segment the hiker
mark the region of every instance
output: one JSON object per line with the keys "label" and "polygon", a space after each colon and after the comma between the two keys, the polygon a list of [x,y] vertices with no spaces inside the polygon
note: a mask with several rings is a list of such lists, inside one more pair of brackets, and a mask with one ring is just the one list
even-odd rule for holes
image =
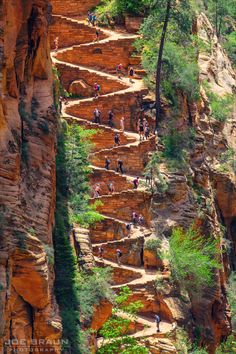
{"label": "hiker", "polygon": [[90,23],[90,13],[91,15],[90,11],[88,11],[87,16],[87,21],[89,25]]}
{"label": "hiker", "polygon": [[117,261],[118,265],[122,265],[121,264],[122,251],[119,249],[117,249],[116,252]]}
{"label": "hiker", "polygon": [[109,170],[110,165],[110,161],[106,155],[105,157],[105,169]]}
{"label": "hiker", "polygon": [[127,223],[126,225],[126,229],[128,233],[128,238],[130,238],[131,227],[131,223]]}
{"label": "hiker", "polygon": [[97,109],[99,108],[95,108],[94,113],[94,123],[102,124],[101,123],[101,118],[100,120],[101,114],[101,112]]}
{"label": "hiker", "polygon": [[99,246],[98,251],[98,257],[101,259],[103,259],[104,249],[102,246]]}
{"label": "hiker", "polygon": [[100,184],[96,184],[94,187],[94,198],[96,198],[100,196],[101,196],[101,191]]}
{"label": "hiker", "polygon": [[138,127],[140,139],[140,142],[143,138],[144,140],[144,127],[143,122],[140,118],[139,122]]}
{"label": "hiker", "polygon": [[124,129],[125,119],[123,116],[120,120],[120,128],[123,133],[124,133]]}
{"label": "hiker", "polygon": [[137,189],[139,185],[139,177],[136,177],[133,181],[134,189]]}
{"label": "hiker", "polygon": [[114,125],[113,121],[114,115],[113,111],[111,109],[108,113],[108,125],[112,128]]}
{"label": "hiker", "polygon": [[94,97],[97,98],[98,98],[101,87],[98,83],[94,83]]}
{"label": "hiker", "polygon": [[135,82],[131,79],[134,77],[134,70],[131,66],[129,69],[129,80],[131,83]]}
{"label": "hiker", "polygon": [[161,320],[160,316],[156,314],[155,316],[155,320],[157,328],[157,332],[160,332],[160,324]]}
{"label": "hiker", "polygon": [[117,162],[117,172],[119,172],[120,171],[122,175],[124,172],[123,165],[123,161],[120,159],[118,159]]}
{"label": "hiker", "polygon": [[138,219],[138,223],[141,225],[145,224],[144,223],[144,218],[142,214],[140,214]]}
{"label": "hiker", "polygon": [[94,27],[96,22],[97,17],[96,19],[96,14],[92,14],[92,21],[91,22]]}
{"label": "hiker", "polygon": [[57,52],[59,44],[59,37],[57,36],[54,40],[54,48],[56,52]]}
{"label": "hiker", "polygon": [[136,226],[138,222],[138,217],[137,213],[133,211],[132,214],[132,222],[134,226]]}
{"label": "hiker", "polygon": [[96,185],[94,185],[93,188],[93,198],[97,198],[99,196],[96,189]]}
{"label": "hiker", "polygon": [[120,146],[120,137],[118,133],[116,133],[114,137],[114,140],[115,146]]}
{"label": "hiker", "polygon": [[118,64],[116,67],[116,72],[118,76],[119,79],[121,79],[122,69],[122,64]]}
{"label": "hiker", "polygon": [[89,24],[91,24],[92,26],[93,15],[94,14],[89,12],[89,22],[88,20]]}
{"label": "hiker", "polygon": [[150,135],[150,129],[148,123],[147,123],[144,128],[144,132],[145,138],[147,141]]}
{"label": "hiker", "polygon": [[115,192],[114,183],[113,182],[109,182],[108,184],[108,188],[109,194],[113,194]]}
{"label": "hiker", "polygon": [[95,37],[94,42],[99,42],[99,37],[100,33],[98,29],[96,29],[95,33]]}

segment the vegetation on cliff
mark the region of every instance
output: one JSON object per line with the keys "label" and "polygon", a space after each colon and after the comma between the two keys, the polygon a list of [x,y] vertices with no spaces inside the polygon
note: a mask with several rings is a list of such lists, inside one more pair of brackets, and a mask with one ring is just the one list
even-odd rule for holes
{"label": "vegetation on cliff", "polygon": [[219,260],[220,251],[219,250],[219,241],[215,240],[210,237],[203,236],[196,230],[192,226],[189,229],[185,231],[179,228],[173,229],[169,242],[170,248],[168,255],[171,267],[171,273],[174,280],[184,289],[190,294],[199,293],[207,287],[213,286],[214,282],[214,270],[221,268]]}
{"label": "vegetation on cliff", "polygon": [[[84,130],[76,126],[68,126],[63,124],[59,132],[58,139],[57,168],[57,193],[54,238],[55,260],[55,291],[61,314],[63,327],[63,339],[68,341],[64,349],[69,349],[75,353],[85,353],[86,344],[81,327],[81,320],[84,316],[91,317],[94,305],[99,303],[101,298],[105,298],[110,296],[108,281],[109,275],[102,270],[95,269],[91,275],[79,274],[77,262],[74,251],[70,243],[71,223],[74,219],[79,220],[84,225],[99,219],[100,217],[89,205],[89,191],[88,178],[89,172],[88,159],[88,155],[90,148],[89,138],[93,132]],[[91,289],[97,289],[92,297]]]}
{"label": "vegetation on cliff", "polygon": [[98,350],[97,353],[100,354],[131,353],[144,354],[148,353],[148,349],[143,346],[139,344],[137,339],[128,335],[129,331],[129,327],[136,318],[136,314],[143,306],[141,301],[129,302],[129,298],[132,294],[132,291],[126,285],[120,289],[119,294],[115,296],[113,307],[113,316],[105,323],[100,331],[100,335],[104,338],[104,342]]}

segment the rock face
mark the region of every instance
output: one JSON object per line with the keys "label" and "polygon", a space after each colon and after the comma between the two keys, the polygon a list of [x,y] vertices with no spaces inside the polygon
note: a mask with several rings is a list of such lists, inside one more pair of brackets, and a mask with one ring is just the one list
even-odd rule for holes
{"label": "rock face", "polygon": [[49,51],[48,28],[50,17],[50,8],[48,0],[21,0],[11,1],[3,0],[1,4],[1,66],[0,131],[0,216],[1,220],[0,259],[0,331],[1,348],[4,341],[15,340],[14,349],[26,346],[24,353],[29,353],[32,348],[30,341],[34,339],[35,346],[50,348],[51,353],[61,348],[53,344],[47,345],[45,340],[55,340],[60,338],[61,330],[60,320],[53,292],[54,275],[52,265],[49,264],[47,254],[52,248],[52,233],[55,204],[55,164],[56,120],[53,105],[51,63]]}

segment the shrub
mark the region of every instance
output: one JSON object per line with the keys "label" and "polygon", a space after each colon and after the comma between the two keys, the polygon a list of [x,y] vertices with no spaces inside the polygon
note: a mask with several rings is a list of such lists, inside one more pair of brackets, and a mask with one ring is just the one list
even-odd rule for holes
{"label": "shrub", "polygon": [[220,96],[208,90],[207,95],[209,99],[210,105],[212,111],[211,113],[211,117],[221,122],[225,122],[231,117],[233,110],[234,99],[233,95],[229,94],[225,95],[224,97],[220,97]]}
{"label": "shrub", "polygon": [[185,167],[187,160],[187,154],[189,149],[193,148],[194,144],[195,132],[193,129],[190,129],[185,132],[180,132],[173,128],[170,128],[168,134],[163,137],[162,142],[164,146],[164,150],[162,156],[166,159],[168,163],[170,168],[180,168]]}
{"label": "shrub", "polygon": [[234,149],[230,148],[229,148],[219,156],[219,161],[221,165],[220,164],[219,170],[223,172],[228,172],[232,171],[235,172],[236,170],[235,152]]}
{"label": "shrub", "polygon": [[52,246],[45,244],[44,243],[43,247],[46,254],[47,261],[49,265],[54,265],[54,248]]}
{"label": "shrub", "polygon": [[148,163],[145,169],[145,174],[144,172],[145,177],[149,179],[150,183],[147,185],[151,190],[153,192],[155,191],[161,193],[165,193],[168,189],[169,185],[166,177],[160,172],[159,165],[162,159],[162,156],[158,153],[153,153],[151,158]]}
{"label": "shrub", "polygon": [[[127,334],[128,329],[131,321],[135,320],[135,316],[138,311],[143,307],[143,304],[139,301],[128,303],[128,298],[132,295],[132,291],[126,286],[121,288],[119,294],[114,298],[113,316],[105,323],[100,331],[101,336],[106,340],[104,344],[99,348],[97,352],[98,354],[117,353],[131,353],[144,354],[148,353],[148,349],[140,345],[139,344],[136,338],[130,337]],[[119,316],[120,311],[126,314],[125,318]]]}
{"label": "shrub", "polygon": [[133,0],[103,0],[101,5],[97,8],[97,14],[103,23],[106,17],[107,19],[107,15],[114,18],[118,16],[122,16],[126,14],[137,15],[139,15],[145,13],[148,8],[148,5],[152,2],[149,0],[139,0],[141,1]]}
{"label": "shrub", "polygon": [[78,282],[78,289],[80,306],[81,316],[87,321],[91,320],[94,310],[94,305],[99,305],[100,301],[106,299],[111,302],[114,296],[110,286],[110,282],[112,277],[112,272],[110,268],[94,268],[91,274],[83,273],[79,275]]}
{"label": "shrub", "polygon": [[227,340],[220,345],[216,350],[215,354],[231,354],[236,353],[236,340],[234,336],[235,335],[230,335]]}
{"label": "shrub", "polygon": [[154,240],[154,238],[152,239],[148,239],[145,243],[144,248],[153,252],[157,254],[160,250],[161,246],[161,240],[156,238]]}
{"label": "shrub", "polygon": [[229,57],[234,65],[235,67],[236,63],[236,31],[233,31],[233,32],[227,35],[226,36],[226,40],[224,44],[224,48],[225,48]]}
{"label": "shrub", "polygon": [[186,231],[180,228],[173,229],[169,242],[169,253],[168,257],[170,262],[172,277],[178,283],[187,291],[191,294],[202,292],[205,288],[213,285],[214,281],[214,271],[221,267],[221,266],[217,259],[220,253],[218,241],[213,239],[212,237],[205,237],[200,235],[198,231],[191,227]]}

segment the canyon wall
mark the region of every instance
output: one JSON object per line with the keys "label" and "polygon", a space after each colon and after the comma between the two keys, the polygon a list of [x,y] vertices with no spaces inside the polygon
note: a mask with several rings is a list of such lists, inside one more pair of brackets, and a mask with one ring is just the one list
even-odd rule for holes
{"label": "canyon wall", "polygon": [[24,353],[32,352],[37,346],[50,348],[50,352],[60,352],[60,347],[52,341],[60,338],[61,330],[60,318],[53,293],[53,284],[54,280],[53,261],[52,231],[54,220],[55,196],[56,117],[53,104],[53,83],[48,35],[51,7],[48,0],[3,0],[0,5],[1,31],[0,53],[1,57],[0,108],[0,290],[0,347],[2,351],[4,341],[14,340],[13,348],[18,349],[24,346]]}

